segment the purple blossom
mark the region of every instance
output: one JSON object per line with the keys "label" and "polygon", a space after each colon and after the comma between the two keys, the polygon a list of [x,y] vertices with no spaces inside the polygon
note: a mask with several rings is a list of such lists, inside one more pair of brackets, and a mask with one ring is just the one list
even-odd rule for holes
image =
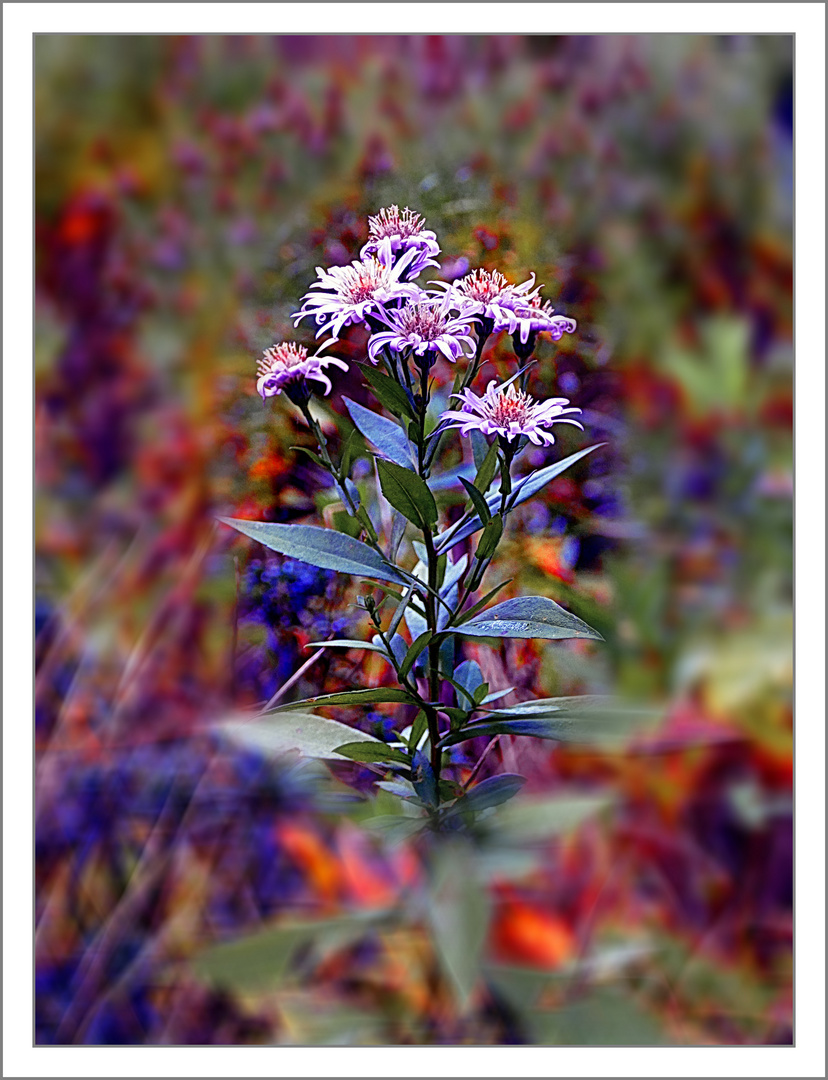
{"label": "purple blossom", "polygon": [[569,414],[582,412],[579,408],[570,407],[566,398],[553,398],[543,402],[536,402],[530,395],[516,388],[513,383],[499,386],[492,380],[481,398],[467,388],[454,396],[463,400],[462,409],[445,411],[441,416],[441,423],[447,421],[446,428],[458,427],[464,437],[476,429],[487,435],[497,435],[511,442],[524,435],[535,445],[552,445],[555,440],[551,432],[544,430],[557,422],[570,423],[584,430],[579,422],[569,418]]}
{"label": "purple blossom", "polygon": [[435,257],[440,251],[435,232],[425,229],[423,217],[406,207],[402,212],[396,205],[379,210],[377,215],[369,217],[369,240],[360,253],[362,259],[376,256],[385,239],[390,242],[391,250],[395,256],[413,251],[414,255],[407,269],[406,280],[413,280],[428,266],[440,267]]}
{"label": "purple blossom", "polygon": [[394,263],[391,240],[387,237],[379,242],[376,254],[345,267],[333,267],[327,271],[317,266],[319,280],[309,287],[319,292],[308,292],[303,298],[303,308],[293,316],[295,326],[303,318],[309,315],[313,316],[318,326],[317,337],[329,330],[337,337],[344,326],[358,322],[365,322],[369,315],[379,316],[384,313],[384,305],[403,299],[418,300],[423,295],[420,287],[399,280],[417,256],[417,248],[410,248]]}
{"label": "purple blossom", "polygon": [[531,335],[548,331],[554,341],[560,340],[564,333],[573,333],[577,327],[575,320],[561,315],[555,315],[550,302],[543,302],[537,294],[528,298],[517,297],[503,303],[504,318],[495,325],[496,330],[506,329],[513,335],[519,334],[521,343],[526,344]]}
{"label": "purple blossom", "polygon": [[280,394],[283,388],[307,380],[315,380],[323,385],[325,394],[329,394],[332,388],[330,381],[321,369],[328,365],[333,364],[347,371],[349,366],[341,359],[329,356],[320,356],[319,352],[333,342],[329,341],[322,345],[316,355],[309,356],[307,348],[291,343],[283,342],[265,350],[263,357],[258,363],[259,376],[256,389],[263,399]]}
{"label": "purple blossom", "polygon": [[409,350],[420,357],[427,352],[440,352],[452,363],[464,354],[472,356],[475,350],[475,341],[472,335],[473,319],[467,316],[452,316],[449,311],[448,296],[442,303],[434,300],[423,300],[398,309],[386,312],[380,317],[390,329],[373,335],[368,344],[368,352],[372,362],[377,363],[377,353],[386,346],[399,353]]}
{"label": "purple blossom", "polygon": [[488,319],[493,321],[495,329],[503,329],[516,321],[512,309],[513,305],[526,302],[537,293],[539,287],[535,288],[535,276],[519,285],[513,285],[498,271],[479,269],[452,283],[434,282],[435,286],[445,288],[450,296],[452,306],[463,316],[473,316],[479,319]]}

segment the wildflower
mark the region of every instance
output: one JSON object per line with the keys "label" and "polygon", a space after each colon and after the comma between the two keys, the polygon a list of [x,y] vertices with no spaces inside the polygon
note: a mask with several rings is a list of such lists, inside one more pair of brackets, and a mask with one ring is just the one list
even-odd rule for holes
{"label": "wildflower", "polygon": [[406,276],[408,280],[415,278],[428,266],[440,267],[435,258],[441,251],[433,231],[424,229],[425,222],[422,216],[406,208],[402,211],[395,205],[379,210],[377,215],[369,217],[369,241],[362,249],[360,254],[363,259],[376,256],[383,241],[389,240],[393,255],[414,251],[414,256],[407,269]]}
{"label": "wildflower", "polygon": [[[287,389],[288,395],[293,399],[291,388],[295,391],[298,384],[304,384],[306,380],[315,380],[323,385],[325,394],[331,393],[332,385],[322,369],[329,364],[334,364],[346,371],[349,366],[342,360],[336,357],[315,355],[309,357],[307,348],[291,343],[283,342],[265,350],[262,360],[258,360],[258,373],[257,390],[263,399],[280,394],[282,389]],[[321,348],[323,349],[333,342],[327,342]]]}
{"label": "wildflower", "polygon": [[454,305],[461,315],[474,316],[480,320],[490,320],[496,330],[506,328],[516,320],[511,308],[517,303],[525,302],[538,291],[534,288],[535,275],[521,285],[512,285],[501,272],[478,269],[453,283],[435,282],[434,286],[447,288]]}
{"label": "wildflower", "polygon": [[418,286],[400,281],[401,277],[417,256],[417,249],[411,248],[395,263],[393,259],[391,240],[387,237],[379,242],[376,254],[352,262],[350,266],[334,267],[327,271],[317,267],[318,280],[310,287],[318,291],[305,294],[303,308],[293,316],[295,325],[307,315],[313,316],[318,326],[317,337],[330,329],[336,338],[344,326],[357,322],[366,322],[369,316],[383,314],[383,305],[402,299],[419,299],[422,294]]}
{"label": "wildflower", "polygon": [[376,353],[386,346],[399,353],[411,349],[418,357],[427,352],[440,352],[452,363],[464,354],[472,356],[475,350],[475,343],[472,333],[473,320],[469,317],[452,316],[449,312],[449,305],[445,300],[441,303],[430,300],[423,300],[384,314],[383,321],[390,329],[373,335],[368,345],[368,352],[372,362],[376,363]]}
{"label": "wildflower", "polygon": [[553,435],[545,429],[557,422],[571,423],[582,429],[582,425],[568,415],[582,411],[576,407],[565,408],[569,405],[568,398],[553,398],[540,403],[511,383],[504,387],[491,381],[482,397],[478,397],[468,388],[453,396],[460,398],[463,403],[461,410],[448,410],[441,415],[441,422],[448,421],[446,426],[459,428],[463,436],[476,429],[487,435],[495,435],[509,442],[525,436],[534,444],[552,445],[555,441]]}
{"label": "wildflower", "polygon": [[503,302],[504,319],[500,324],[496,325],[496,329],[506,329],[525,345],[538,333],[548,332],[554,341],[560,340],[564,333],[573,333],[577,327],[575,320],[561,315],[554,315],[554,309],[549,301],[543,302],[538,294],[525,298],[515,298]]}

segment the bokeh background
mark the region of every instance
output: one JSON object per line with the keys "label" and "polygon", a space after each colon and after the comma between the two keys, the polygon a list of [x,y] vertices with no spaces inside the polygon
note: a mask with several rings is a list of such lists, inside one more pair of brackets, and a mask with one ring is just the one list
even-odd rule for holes
{"label": "bokeh background", "polygon": [[[792,38],[780,36],[41,36],[36,37],[36,1042],[41,1043],[346,1043],[781,1044],[792,1042]],[[291,447],[309,440],[284,399],[264,406],[255,393],[255,363],[263,347],[294,335],[289,318],[319,266],[356,258],[370,213],[392,202],[418,209],[441,240],[444,278],[484,265],[521,282],[534,271],[559,310],[578,320],[578,334],[539,348],[534,392],[567,396],[584,410],[585,433],[567,432],[553,454],[605,443],[521,510],[500,562],[515,591],[549,594],[602,631],[607,643],[506,642],[500,648],[466,645],[494,687],[516,686],[515,696],[618,692],[654,706],[660,721],[622,750],[505,740],[490,769],[522,772],[538,805],[564,807],[535,823],[525,860],[490,856],[461,896],[414,842],[385,843],[365,823],[396,808],[368,769],[273,759],[217,740],[211,722],[269,699],[307,660],[306,642],[363,630],[348,581],[268,553],[215,524],[216,514],[336,524],[338,507],[318,468]],[[379,682],[388,674],[358,654],[323,655],[286,693],[291,697]],[[364,394],[354,366],[319,411],[334,446],[345,429],[340,393]],[[391,711],[342,717],[371,729],[400,726]],[[455,943],[479,926],[471,976]],[[506,341],[490,352],[491,374],[508,372]],[[361,360],[365,338],[351,331],[341,355]]]}

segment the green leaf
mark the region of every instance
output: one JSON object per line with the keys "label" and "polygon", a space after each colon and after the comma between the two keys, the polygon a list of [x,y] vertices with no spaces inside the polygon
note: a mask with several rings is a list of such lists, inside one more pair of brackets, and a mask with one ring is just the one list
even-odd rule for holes
{"label": "green leaf", "polygon": [[[604,444],[602,443],[587,448],[515,482],[509,504],[510,510],[519,505],[538,492],[549,482],[579,460]],[[436,550],[440,553],[447,551],[483,527],[483,523],[478,515],[459,527],[453,526],[446,530],[435,538]],[[486,499],[490,510],[494,510],[500,499],[500,494],[496,492]]]}
{"label": "green leaf", "polygon": [[345,476],[349,476],[357,448],[356,444],[358,440],[357,432],[355,428],[351,428],[342,441],[339,466],[341,474]]}
{"label": "green leaf", "polygon": [[446,598],[458,583],[466,569],[468,562],[468,557],[464,554],[456,563],[447,563],[445,576],[442,584],[439,590],[441,597]]}
{"label": "green leaf", "polygon": [[487,492],[494,478],[498,465],[498,444],[496,439],[489,448],[485,457],[479,465],[477,473],[474,480],[474,485],[477,490],[484,493]]}
{"label": "green leaf", "polygon": [[484,682],[483,684],[476,689],[473,696],[475,705],[480,705],[487,696],[489,689],[489,684]]}
{"label": "green leaf", "polygon": [[404,680],[412,668],[417,659],[428,645],[433,636],[430,630],[426,630],[414,641],[408,650],[401,666],[399,673],[400,681]]}
{"label": "green leaf", "polygon": [[284,922],[238,939],[209,947],[191,959],[190,963],[196,975],[216,986],[230,990],[254,992],[266,990],[279,984],[287,973],[292,959],[300,948],[312,943],[317,946],[333,939],[341,945],[364,936],[386,914],[375,909],[324,920],[309,920]]}
{"label": "green leaf", "polygon": [[526,777],[515,774],[501,774],[483,780],[452,805],[446,815],[448,817],[467,812],[477,812],[504,803],[517,794],[526,782]]}
{"label": "green leaf", "polygon": [[438,709],[447,716],[448,716],[451,722],[451,731],[456,729],[467,721],[470,715],[470,711],[461,707],[454,707],[446,706],[441,704]]}
{"label": "green leaf", "polygon": [[454,677],[457,683],[472,695],[477,688],[483,684],[484,680],[479,664],[475,661],[471,660],[465,660],[454,670]]}
{"label": "green leaf", "polygon": [[295,445],[297,446],[291,446],[290,449],[300,452],[306,455],[327,472],[329,472],[328,466],[317,453],[306,447]]}
{"label": "green leaf", "polygon": [[501,514],[497,513],[485,525],[475,553],[475,559],[482,562],[492,557],[502,536],[504,524]]}
{"label": "green leaf", "polygon": [[327,641],[309,642],[303,647],[308,648],[347,648],[360,649],[385,653],[386,651],[384,645],[355,639],[336,639]]}
{"label": "green leaf", "polygon": [[402,843],[423,829],[427,823],[427,819],[423,817],[404,817],[398,814],[380,815],[366,820],[362,823],[366,829],[377,834],[393,846]]}
{"label": "green leaf", "polygon": [[579,695],[575,696],[532,699],[499,709],[489,709],[490,717],[502,719],[511,718],[520,719],[553,717],[561,714],[576,715],[631,716],[639,718],[657,714],[656,710],[643,706],[626,704],[611,696],[605,695]]}
{"label": "green leaf", "polygon": [[437,523],[438,512],[434,498],[423,479],[415,473],[397,464],[377,458],[377,467],[383,494],[391,505],[397,509],[410,521],[424,529],[429,529]]}
{"label": "green leaf", "polygon": [[368,689],[360,689],[323,695],[280,706],[279,712],[310,707],[316,708],[331,705],[358,705],[378,703],[417,703],[414,698],[404,690],[388,687],[380,687]]}
{"label": "green leaf", "polygon": [[492,715],[457,732],[446,735],[441,741],[441,748],[475,737],[501,734],[518,735],[574,743],[603,745],[609,747],[623,745],[635,731],[649,723],[649,718],[637,710],[624,710],[614,711],[608,707],[574,706],[538,714],[504,711]]}
{"label": "green leaf", "polygon": [[429,807],[435,807],[438,801],[437,796],[437,781],[429,760],[420,750],[414,750],[411,759],[411,770],[410,779],[419,798]]}
{"label": "green leaf", "polygon": [[[473,696],[460,684],[443,671],[440,676],[451,685],[453,686],[457,694],[458,705],[461,709],[465,708],[469,711],[465,715],[469,715],[474,706]],[[469,702],[467,706],[462,705],[465,701]]]}
{"label": "green leaf", "polygon": [[[455,689],[461,688],[468,700],[470,708],[475,704],[474,697],[475,692],[484,682],[482,672],[476,661],[468,660],[458,665],[454,672],[454,681]],[[458,706],[460,701],[458,697]]]}
{"label": "green leaf", "polygon": [[358,489],[352,480],[346,477],[342,483],[335,479],[334,484],[338,496],[343,505],[348,509],[350,498],[350,503],[356,510],[360,505],[361,499]]}
{"label": "green leaf", "polygon": [[411,802],[422,805],[415,793],[414,788],[410,781],[406,780],[400,776],[396,776],[392,779],[382,780],[375,783],[376,788],[389,793],[396,797]]}
{"label": "green leaf", "polygon": [[516,687],[512,686],[500,690],[487,693],[486,695],[479,704],[484,705],[506,696],[514,691]]}
{"label": "green leaf", "polygon": [[466,845],[446,841],[439,851],[435,860],[428,914],[431,923],[438,958],[454,989],[461,1009],[465,1009],[479,977],[480,965],[491,915],[491,900],[487,890],[480,887],[476,878],[473,854]]}
{"label": "green leaf", "polygon": [[426,713],[421,710],[414,719],[408,741],[410,749],[415,749],[427,728],[427,718]]}
{"label": "green leaf", "polygon": [[525,1014],[529,1027],[532,1043],[543,1045],[582,1046],[636,1046],[651,1047],[672,1045],[672,1041],[656,1016],[646,1010],[629,991],[600,986],[580,1000],[566,1002],[549,1011],[535,1009]]}
{"label": "green leaf", "polygon": [[275,551],[317,567],[403,585],[408,583],[398,570],[386,562],[379,553],[365,544],[345,534],[315,526],[278,524],[220,517],[219,520]]}
{"label": "green leaf", "polygon": [[524,638],[542,638],[552,640],[571,638],[603,639],[600,634],[549,598],[528,596],[514,598],[481,612],[460,626],[447,631],[475,637]]}
{"label": "green leaf", "polygon": [[[470,433],[470,437],[475,468],[479,471],[491,449],[494,448],[496,454],[497,440],[490,447],[482,432],[476,429],[472,429]],[[455,392],[459,389],[455,385]]]}
{"label": "green leaf", "polygon": [[476,614],[483,609],[487,603],[497,595],[504,587],[510,583],[514,579],[506,579],[488,592],[477,602],[460,617],[460,624],[470,620]]}
{"label": "green leaf", "polygon": [[410,766],[410,757],[400,750],[389,746],[384,743],[377,745],[360,741],[356,741],[341,745],[334,748],[337,754],[358,762],[394,762]]}
{"label": "green leaf", "polygon": [[376,543],[378,540],[378,535],[374,526],[364,506],[358,506],[355,516],[372,540]]}
{"label": "green leaf", "polygon": [[340,756],[336,749],[339,745],[352,741],[369,744],[379,744],[379,740],[344,724],[308,713],[292,713],[286,714],[268,714],[264,717],[251,720],[237,720],[227,721],[214,725],[214,730],[234,743],[259,752],[269,757],[279,756],[297,749],[303,756],[336,760]]}
{"label": "green leaf", "polygon": [[372,367],[366,365],[361,368],[363,374],[370,385],[378,401],[382,404],[393,414],[399,417],[415,418],[412,408],[405,391],[396,381]]}
{"label": "green leaf", "polygon": [[406,433],[395,423],[353,401],[344,395],[343,400],[355,425],[365,438],[375,446],[383,456],[409,470],[414,469],[414,462]]}
{"label": "green leaf", "polygon": [[461,476],[460,481],[470,498],[475,510],[483,522],[489,522],[492,516],[483,494],[479,491],[475,485],[470,483]]}
{"label": "green leaf", "polygon": [[493,842],[506,848],[522,843],[532,843],[544,841],[551,837],[571,832],[591,817],[607,809],[611,804],[611,799],[598,796],[559,796],[524,797],[503,807],[487,823]]}

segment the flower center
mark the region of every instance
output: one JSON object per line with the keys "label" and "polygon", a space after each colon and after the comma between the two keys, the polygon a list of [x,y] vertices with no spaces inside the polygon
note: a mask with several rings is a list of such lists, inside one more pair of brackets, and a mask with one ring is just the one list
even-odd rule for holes
{"label": "flower center", "polygon": [[406,335],[417,335],[425,340],[432,341],[439,337],[446,329],[446,317],[433,307],[426,304],[415,304],[400,311],[399,322],[401,328]]}
{"label": "flower center", "polygon": [[420,234],[425,223],[423,217],[406,207],[401,213],[398,206],[394,205],[388,208],[381,209],[378,214],[369,218],[369,232],[372,239],[380,240],[386,237],[392,237],[399,236],[405,238]]}
{"label": "flower center", "polygon": [[265,350],[263,358],[258,361],[259,374],[264,375],[300,366],[307,360],[308,352],[306,347],[292,343],[283,342]]}
{"label": "flower center", "polygon": [[507,426],[512,423],[523,425],[530,419],[534,402],[528,394],[515,388],[513,383],[504,391],[500,391],[489,400],[483,402],[485,412],[494,423],[501,426]]}
{"label": "flower center", "polygon": [[485,303],[493,300],[505,290],[509,288],[508,280],[498,271],[488,271],[479,269],[466,276],[458,284],[458,288],[468,297],[473,300]]}
{"label": "flower center", "polygon": [[386,280],[387,272],[384,266],[376,259],[371,259],[358,266],[344,267],[337,283],[337,290],[341,299],[349,303],[356,304],[372,298],[377,290]]}

